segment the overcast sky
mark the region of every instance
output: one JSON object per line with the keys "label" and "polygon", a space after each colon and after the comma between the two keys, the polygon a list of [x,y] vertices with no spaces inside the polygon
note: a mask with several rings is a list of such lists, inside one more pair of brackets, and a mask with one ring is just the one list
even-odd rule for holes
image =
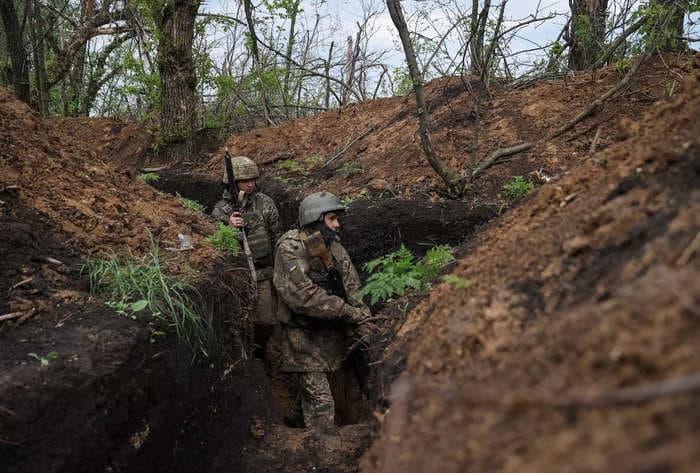
{"label": "overcast sky", "polygon": [[[383,60],[393,66],[404,65],[404,54],[398,47],[398,35],[386,9],[385,0],[302,0],[301,6],[309,24],[315,12],[326,18],[324,28],[333,28],[332,39],[336,41],[336,48],[344,42],[348,35],[354,36],[357,31],[357,21],[361,22],[363,17],[363,5],[371,5],[382,13],[374,18],[373,26],[375,31],[371,39],[369,50],[392,50]],[[555,40],[565,23],[569,8],[568,0],[509,0],[505,12],[505,29],[534,14],[539,9],[538,18],[557,13],[562,15],[544,22],[532,24],[520,30],[518,35],[512,39],[510,46],[511,52],[531,49],[548,44]],[[437,0],[402,0],[405,16],[410,17],[410,13],[418,9],[431,8],[430,17],[446,30],[449,25],[440,9],[436,6]],[[234,15],[239,5],[239,0],[205,0],[203,10]],[[459,6],[463,11],[468,12],[472,1],[460,0],[450,4]],[[531,60],[533,55],[544,55],[543,51],[538,53],[526,53],[518,57],[522,60]],[[496,15],[500,0],[493,0],[492,17]],[[262,5],[262,0],[253,0],[255,5]],[[610,1],[611,9],[620,2]],[[450,0],[440,0],[445,4]],[[698,43],[692,45],[697,48]]]}

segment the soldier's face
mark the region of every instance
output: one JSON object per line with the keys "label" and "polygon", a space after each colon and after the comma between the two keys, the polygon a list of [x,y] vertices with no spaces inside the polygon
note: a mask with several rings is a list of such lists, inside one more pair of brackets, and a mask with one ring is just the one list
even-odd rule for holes
{"label": "soldier's face", "polygon": [[333,231],[338,232],[340,228],[340,222],[338,214],[333,212],[329,212],[324,215],[324,222],[327,227]]}
{"label": "soldier's face", "polygon": [[252,193],[254,191],[256,183],[256,179],[247,179],[243,180],[238,180],[237,183],[239,190],[240,190],[248,194]]}

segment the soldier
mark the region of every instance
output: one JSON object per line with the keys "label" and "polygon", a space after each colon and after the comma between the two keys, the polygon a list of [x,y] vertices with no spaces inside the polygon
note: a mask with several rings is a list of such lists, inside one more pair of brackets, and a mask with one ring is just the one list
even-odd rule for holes
{"label": "soldier", "polygon": [[240,211],[235,211],[230,194],[226,188],[228,177],[225,172],[223,176],[224,190],[222,199],[214,207],[211,215],[219,220],[245,232],[252,255],[255,268],[258,294],[255,323],[255,342],[263,354],[273,326],[277,321],[277,298],[271,281],[273,272],[273,252],[282,232],[278,211],[273,200],[268,196],[257,190],[258,166],[246,156],[237,156],[230,159],[238,187]]}
{"label": "soldier", "polygon": [[308,195],[301,203],[299,209],[299,229],[289,230],[278,242],[275,257],[273,282],[280,300],[280,312],[284,314],[279,335],[280,370],[298,374],[302,413],[305,426],[326,433],[335,426],[335,405],[327,375],[339,368],[347,355],[353,339],[349,335],[348,329],[360,332],[360,328],[369,326],[370,311],[358,295],[361,284],[356,270],[346,250],[340,243],[338,233],[340,226],[339,216],[346,208],[337,197],[327,191]]}

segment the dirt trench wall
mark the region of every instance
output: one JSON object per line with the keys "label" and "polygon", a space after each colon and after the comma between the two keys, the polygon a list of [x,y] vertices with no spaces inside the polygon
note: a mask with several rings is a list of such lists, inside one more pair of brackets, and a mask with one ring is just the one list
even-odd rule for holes
{"label": "dirt trench wall", "polygon": [[0,225],[9,234],[0,241],[0,293],[9,297],[0,299],[0,314],[23,310],[30,302],[34,307],[27,322],[10,319],[0,322],[0,467],[3,473],[74,473],[104,471],[166,471],[197,472],[211,457],[211,451],[221,439],[217,434],[226,424],[228,448],[239,451],[246,434],[250,411],[266,398],[260,385],[265,373],[254,365],[243,364],[222,379],[222,373],[241,352],[231,336],[234,327],[245,336],[244,325],[232,319],[244,320],[250,303],[244,286],[236,281],[238,262],[215,262],[200,287],[206,313],[214,321],[220,349],[211,359],[192,363],[192,353],[178,345],[174,337],[154,337],[152,318],[144,314],[136,320],[117,314],[99,301],[86,301],[87,280],[80,276],[80,258],[59,240],[47,216],[22,206],[15,192],[3,192],[0,210]]}

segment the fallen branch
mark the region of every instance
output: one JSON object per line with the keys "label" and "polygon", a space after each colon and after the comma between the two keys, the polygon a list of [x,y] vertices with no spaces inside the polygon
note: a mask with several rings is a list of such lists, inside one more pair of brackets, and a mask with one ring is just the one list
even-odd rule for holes
{"label": "fallen branch", "polygon": [[292,154],[286,153],[288,154],[281,154],[269,159],[260,162],[258,166],[263,166],[265,165],[274,163],[278,161],[287,159],[291,159],[295,156]]}
{"label": "fallen branch", "polygon": [[0,321],[8,320],[20,317],[23,313],[24,312],[11,312],[13,313],[3,314],[5,315],[0,315]]}
{"label": "fallen branch", "polygon": [[533,147],[533,143],[526,142],[515,146],[507,148],[500,148],[495,151],[479,164],[474,170],[471,175],[471,179],[474,179],[479,174],[496,163],[499,158],[519,153],[527,150]]}
{"label": "fallen branch", "polygon": [[550,140],[562,134],[572,128],[578,123],[595,111],[601,104],[627,86],[644,61],[649,58],[654,48],[650,48],[643,56],[637,58],[625,76],[613,87],[586,107],[586,108],[570,121],[563,125],[552,134],[547,137],[546,140]]}
{"label": "fallen branch", "polygon": [[592,156],[595,152],[598,141],[601,133],[602,127],[602,125],[599,125],[590,146],[588,156]]}
{"label": "fallen branch", "polygon": [[169,165],[165,165],[163,166],[153,167],[149,167],[141,168],[140,171],[145,173],[150,172],[156,172],[168,169],[171,167]]}
{"label": "fallen branch", "polygon": [[345,152],[353,145],[358,141],[373,131],[377,127],[374,125],[372,125],[360,135],[354,139],[332,157],[323,165],[318,169],[323,169],[326,167]]}
{"label": "fallen branch", "polygon": [[25,279],[15,284],[11,287],[11,290],[17,289],[19,287],[30,282],[34,279],[34,275],[30,277]]}

